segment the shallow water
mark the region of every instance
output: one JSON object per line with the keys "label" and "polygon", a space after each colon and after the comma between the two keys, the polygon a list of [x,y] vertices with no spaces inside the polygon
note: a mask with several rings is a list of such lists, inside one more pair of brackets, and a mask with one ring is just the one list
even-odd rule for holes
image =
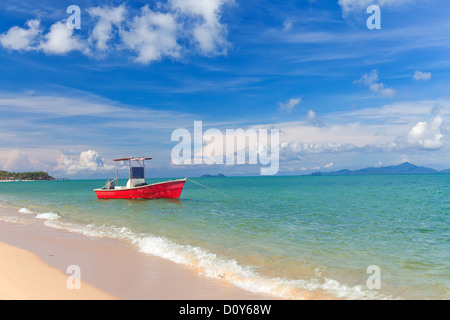
{"label": "shallow water", "polygon": [[[219,194],[188,181],[179,200],[98,200],[92,190],[104,184],[105,180],[90,180],[0,183],[0,205],[16,208],[19,219],[44,221],[46,225],[96,237],[118,238],[134,243],[140,251],[194,267],[202,274],[223,279],[251,291],[273,294],[279,297],[301,299],[305,289],[346,299],[448,299],[450,295],[450,218],[450,175],[432,175],[343,176],[239,177],[215,178],[193,178],[197,181],[224,194]],[[371,274],[366,271],[371,264],[380,267],[381,289],[369,289],[366,284]],[[152,179],[155,183],[165,179]]]}

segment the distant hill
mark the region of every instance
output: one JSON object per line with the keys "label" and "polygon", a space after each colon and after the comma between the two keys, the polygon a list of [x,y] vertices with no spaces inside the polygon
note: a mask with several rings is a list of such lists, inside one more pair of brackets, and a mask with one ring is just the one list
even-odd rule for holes
{"label": "distant hill", "polygon": [[0,171],[0,180],[4,180],[8,181],[15,180],[31,181],[56,180],[52,177],[47,173],[42,171],[36,172],[25,172],[17,173],[4,171]]}
{"label": "distant hill", "polygon": [[329,172],[317,172],[310,174],[314,176],[343,175],[375,175],[398,174],[429,174],[450,173],[450,169],[440,171],[430,168],[417,166],[408,162],[405,162],[399,165],[382,167],[370,167],[357,170],[353,170],[344,169],[339,171]]}
{"label": "distant hill", "polygon": [[205,178],[218,177],[225,177],[225,175],[221,174],[214,175],[206,174],[207,175],[202,175],[201,178]]}

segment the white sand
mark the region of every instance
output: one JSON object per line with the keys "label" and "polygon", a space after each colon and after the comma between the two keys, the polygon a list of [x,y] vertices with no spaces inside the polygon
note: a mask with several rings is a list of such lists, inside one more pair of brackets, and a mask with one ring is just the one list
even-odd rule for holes
{"label": "white sand", "polygon": [[[113,296],[87,283],[81,281],[78,289],[74,288],[79,284],[74,280],[68,278],[75,274],[65,274],[59,270],[50,266],[45,263],[36,255],[26,250],[4,243],[0,243],[0,299],[7,300],[95,300],[115,299]],[[69,279],[69,287],[67,284]]]}

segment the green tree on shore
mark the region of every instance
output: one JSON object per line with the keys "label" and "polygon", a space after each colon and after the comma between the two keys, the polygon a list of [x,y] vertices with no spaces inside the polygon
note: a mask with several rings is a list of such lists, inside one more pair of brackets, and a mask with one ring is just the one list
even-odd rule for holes
{"label": "green tree on shore", "polygon": [[36,172],[23,172],[19,173],[3,171],[0,171],[0,180],[56,180],[47,173],[42,171]]}

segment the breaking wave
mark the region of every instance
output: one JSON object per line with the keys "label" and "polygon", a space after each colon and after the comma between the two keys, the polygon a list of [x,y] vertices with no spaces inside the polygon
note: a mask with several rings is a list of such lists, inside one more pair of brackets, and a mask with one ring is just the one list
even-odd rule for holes
{"label": "breaking wave", "polygon": [[36,215],[37,220],[38,219],[49,220],[56,220],[62,217],[61,216],[61,215],[57,213],[53,212],[48,212],[44,213],[40,213]]}
{"label": "breaking wave", "polygon": [[138,234],[124,227],[85,225],[71,223],[55,219],[48,219],[44,224],[50,227],[64,230],[96,238],[108,238],[128,241],[137,246],[140,252],[163,258],[173,262],[191,267],[202,275],[226,281],[238,287],[255,293],[266,294],[285,299],[299,299],[320,298],[325,296],[341,299],[393,299],[389,296],[384,296],[376,292],[367,290],[361,286],[347,286],[335,280],[322,277],[297,280],[265,277],[257,272],[251,267],[238,264],[235,260],[221,257],[202,248],[184,244],[180,244],[165,238],[148,234]]}

